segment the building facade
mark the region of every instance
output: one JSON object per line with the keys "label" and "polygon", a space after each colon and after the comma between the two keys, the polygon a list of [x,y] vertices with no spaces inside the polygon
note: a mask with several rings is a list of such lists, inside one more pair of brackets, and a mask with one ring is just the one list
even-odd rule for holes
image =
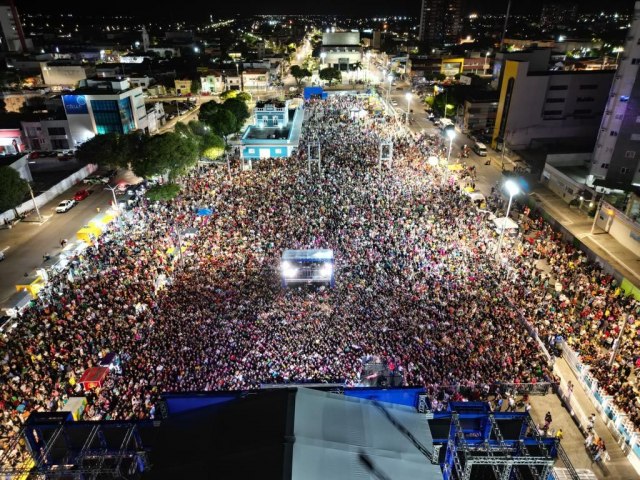
{"label": "building facade", "polygon": [[68,120],[63,118],[46,118],[25,121],[21,121],[21,127],[27,148],[31,150],[64,150],[72,148],[72,138]]}
{"label": "building facade", "polygon": [[422,0],[420,19],[419,39],[422,44],[430,46],[440,46],[457,42],[461,27],[461,0]]}
{"label": "building facade", "polygon": [[75,148],[80,144],[98,134],[113,133],[119,133],[126,134],[138,129],[148,133],[148,119],[141,86],[132,88],[127,79],[118,78],[104,79],[95,78],[82,81],[80,87],[70,94],[62,96],[65,111],[68,120],[73,143],[69,148]]}
{"label": "building facade", "polygon": [[41,62],[40,65],[44,84],[52,88],[53,91],[59,91],[63,89],[74,88],[78,85],[80,81],[95,75],[95,68],[88,64],[65,61],[53,61],[51,62]]}
{"label": "building facade", "polygon": [[522,149],[529,148],[533,139],[540,143],[552,143],[569,139],[592,143],[597,134],[601,116],[605,107],[613,75],[613,71],[530,71],[529,61],[506,60],[502,67],[498,109],[492,137],[492,145],[495,149],[506,142],[508,148]]}
{"label": "building facade", "polygon": [[628,31],[624,51],[619,60],[619,67],[615,74],[598,135],[587,182],[591,185],[596,179],[605,180],[609,184],[614,184],[624,188],[634,185],[640,185],[640,81],[639,77],[640,57],[640,2],[635,2],[632,25]]}
{"label": "building facade", "polygon": [[0,21],[1,47],[3,51],[21,53],[33,49],[33,44],[31,39],[26,39],[22,27],[16,6],[13,0],[3,0],[0,4]]}
{"label": "building facade", "polygon": [[355,69],[356,64],[361,63],[363,59],[363,55],[362,48],[360,44],[360,32],[327,32],[323,33],[322,44],[320,51],[321,69],[331,67],[343,71],[350,71]]}

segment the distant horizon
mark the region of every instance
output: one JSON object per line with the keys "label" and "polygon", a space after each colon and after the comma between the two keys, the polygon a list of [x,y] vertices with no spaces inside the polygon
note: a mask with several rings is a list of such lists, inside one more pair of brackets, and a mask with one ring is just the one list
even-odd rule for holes
{"label": "distant horizon", "polygon": [[[61,12],[60,6],[44,0],[33,0],[29,2],[17,0],[16,5],[20,13],[39,14],[69,14],[101,16],[106,17],[124,15],[137,18],[189,20],[200,19],[204,16],[212,15],[216,18],[223,18],[236,15],[313,15],[344,16],[356,18],[368,18],[380,16],[403,16],[418,17],[422,0],[397,0],[393,2],[378,0],[352,0],[348,2],[341,0],[326,0],[316,3],[286,1],[286,0],[273,1],[269,4],[250,0],[244,2],[213,7],[211,11],[186,9],[180,12],[169,6],[163,11],[160,3],[156,2],[139,2],[135,5],[119,0],[115,0],[105,7],[105,11],[97,11],[98,4],[87,5],[83,0],[68,0],[66,4],[68,10]],[[550,3],[578,4],[578,13],[594,13],[600,11],[611,13],[633,14],[634,0],[612,0],[603,5],[593,0],[581,0],[571,1],[555,0]],[[463,12],[476,12],[480,14],[493,14],[506,12],[507,0],[463,0]],[[513,1],[511,13],[516,14],[535,14],[541,11],[543,3]]]}

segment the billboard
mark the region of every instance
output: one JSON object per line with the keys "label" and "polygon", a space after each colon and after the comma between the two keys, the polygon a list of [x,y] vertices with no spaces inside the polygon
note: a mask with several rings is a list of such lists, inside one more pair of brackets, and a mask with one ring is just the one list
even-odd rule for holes
{"label": "billboard", "polygon": [[88,110],[87,106],[86,97],[83,95],[63,95],[62,97],[65,110],[67,114],[88,114]]}

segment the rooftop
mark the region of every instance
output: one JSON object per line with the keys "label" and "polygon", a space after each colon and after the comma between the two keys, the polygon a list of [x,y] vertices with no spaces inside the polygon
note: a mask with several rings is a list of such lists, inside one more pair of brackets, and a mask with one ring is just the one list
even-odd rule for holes
{"label": "rooftop", "polygon": [[290,132],[290,127],[277,128],[271,127],[264,127],[250,126],[247,130],[244,139],[249,140],[288,140]]}

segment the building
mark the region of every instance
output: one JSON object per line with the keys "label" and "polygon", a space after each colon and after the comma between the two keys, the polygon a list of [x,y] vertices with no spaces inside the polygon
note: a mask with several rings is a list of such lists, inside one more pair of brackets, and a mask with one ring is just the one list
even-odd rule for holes
{"label": "building", "polygon": [[420,19],[419,42],[430,47],[456,43],[461,29],[461,0],[422,0]]}
{"label": "building", "polygon": [[21,53],[33,50],[33,44],[31,39],[26,39],[22,27],[17,9],[13,0],[3,0],[0,4],[0,21],[1,47],[3,51]]}
{"label": "building", "polygon": [[111,78],[95,78],[81,81],[80,87],[71,93],[62,96],[64,107],[69,123],[70,132],[73,141],[69,148],[74,148],[97,134],[112,133],[128,133],[139,129],[148,133],[148,125],[147,114],[141,87],[132,87],[127,79],[118,77]]}
{"label": "building", "polygon": [[241,140],[241,158],[249,160],[255,160],[267,158],[289,157],[298,147],[303,117],[302,108],[290,108],[290,101],[267,100],[257,102],[254,111],[253,125],[248,127]]}
{"label": "building", "polygon": [[497,116],[492,137],[492,144],[494,148],[506,142],[508,148],[521,149],[529,148],[534,140],[537,144],[554,143],[571,139],[575,142],[581,139],[587,143],[593,141],[597,134],[601,116],[604,111],[614,71],[566,71],[532,70],[530,62],[507,59],[502,67]]}
{"label": "building", "polygon": [[552,3],[550,4],[543,4],[540,25],[543,30],[569,26],[576,22],[578,8],[577,4],[572,4]]}
{"label": "building", "polygon": [[355,65],[362,62],[363,56],[362,48],[360,44],[360,32],[325,32],[322,37],[322,44],[320,50],[321,68],[331,67],[343,71],[355,70]]}
{"label": "building", "polygon": [[54,91],[59,91],[76,87],[80,81],[95,75],[96,71],[94,67],[88,63],[72,62],[65,60],[55,60],[57,61],[41,62],[40,65],[44,84],[50,87]]}
{"label": "building", "polygon": [[[451,78],[458,74],[461,74],[467,71],[465,65],[467,59],[460,57],[448,57],[424,55],[410,55],[407,60],[406,65],[406,72],[408,76],[417,80],[422,77],[430,77],[434,74],[442,74]],[[481,66],[478,59],[473,59],[471,64],[472,70]]]}
{"label": "building", "polygon": [[464,101],[464,112],[462,120],[462,132],[479,132],[493,131],[495,123],[498,107],[498,102],[497,93],[493,91],[477,92]]}
{"label": "building", "polygon": [[255,90],[266,90],[269,84],[269,72],[267,68],[250,68],[242,71],[242,78],[244,89]]}
{"label": "building", "polygon": [[20,128],[14,128],[14,125],[17,124],[13,118],[6,124],[2,118],[0,118],[0,156],[12,155],[16,155],[26,150],[26,147],[23,141],[22,134]]}
{"label": "building", "polygon": [[206,95],[218,94],[225,90],[225,81],[224,76],[222,71],[207,71],[206,73],[202,74],[200,78],[201,86],[201,94]]}
{"label": "building", "polygon": [[42,150],[46,151],[55,150],[65,150],[71,148],[71,139],[72,139],[69,122],[64,115],[50,115],[37,115],[21,120],[21,127],[27,148],[31,150]]}
{"label": "building", "polygon": [[176,95],[190,95],[192,86],[192,79],[175,79],[174,82]]}
{"label": "building", "polygon": [[619,66],[612,83],[608,100],[597,138],[587,182],[591,184],[596,180],[603,180],[608,184],[625,188],[631,185],[640,185],[640,81],[639,77],[640,55],[640,2],[636,2],[631,26],[627,33],[627,38],[624,50],[619,60]]}

